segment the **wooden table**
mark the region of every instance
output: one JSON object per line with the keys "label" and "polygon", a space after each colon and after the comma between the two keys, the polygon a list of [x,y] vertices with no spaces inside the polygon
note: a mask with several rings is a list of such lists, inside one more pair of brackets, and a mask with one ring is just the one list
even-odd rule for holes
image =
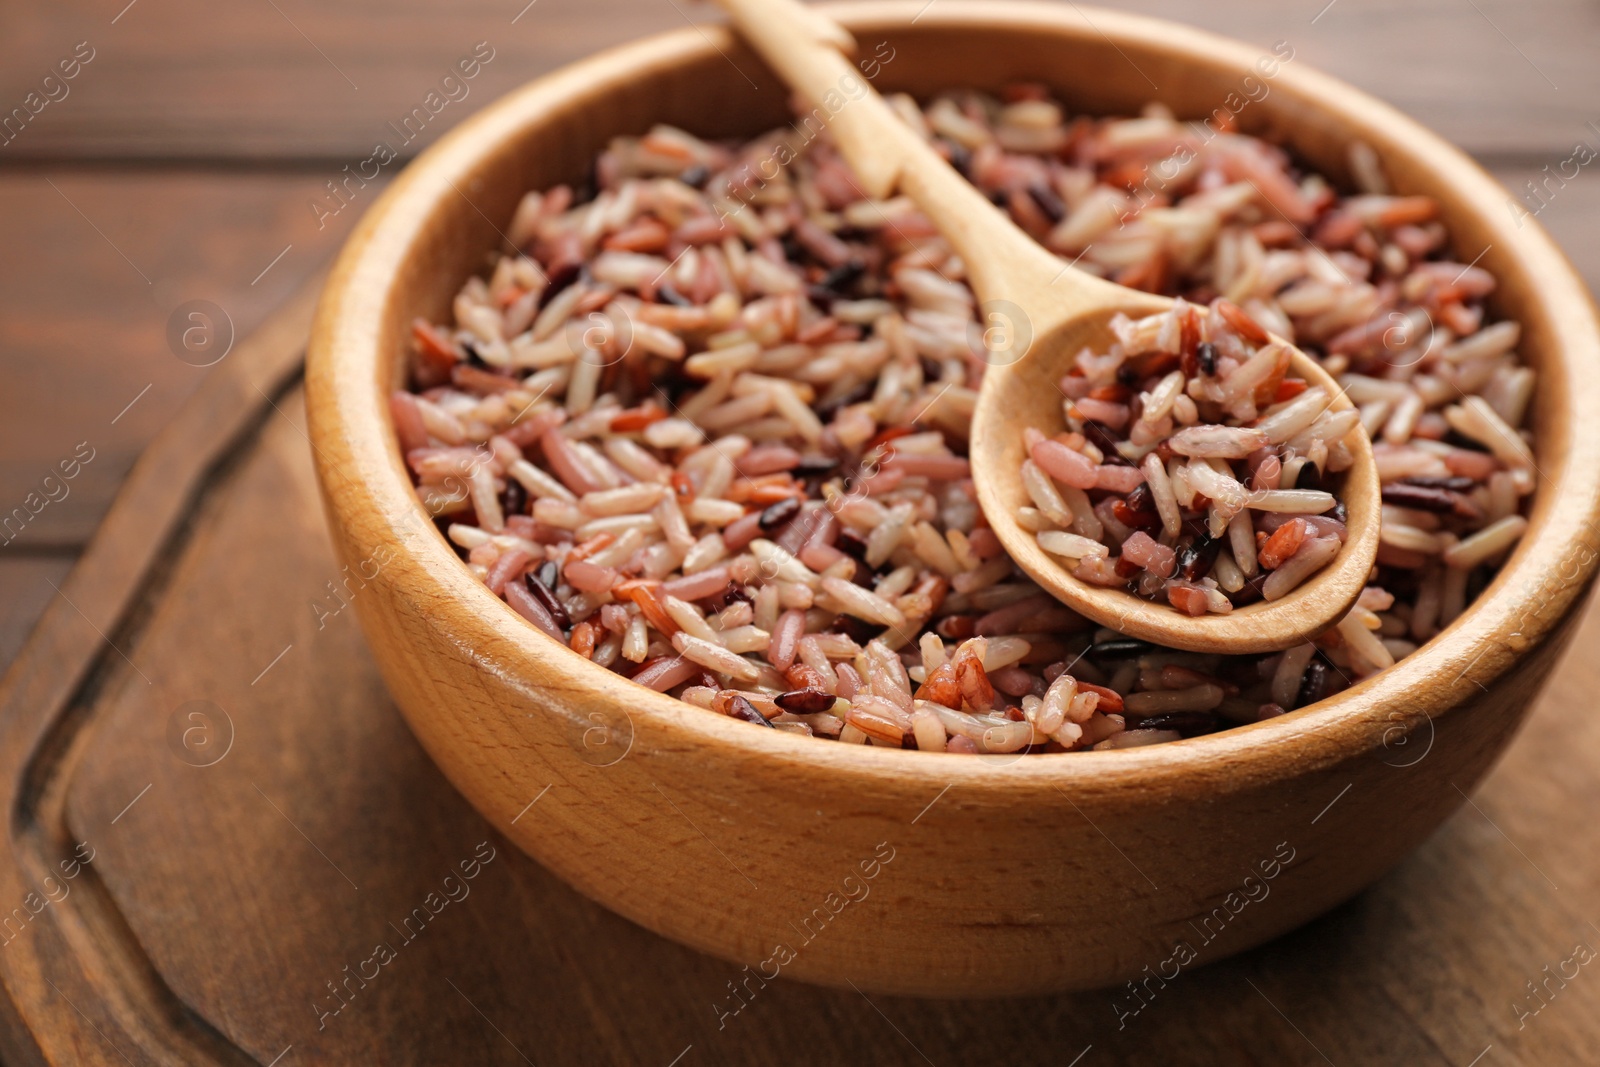
{"label": "wooden table", "polygon": [[[42,616],[39,635],[4,687],[0,747],[9,780],[29,767],[8,831],[23,869],[0,871],[0,920],[85,840],[95,857],[0,950],[0,1053],[8,1062],[441,1063],[994,1062],[1549,1064],[1595,1062],[1600,1041],[1600,980],[1576,962],[1600,946],[1600,871],[1589,814],[1600,797],[1600,726],[1590,713],[1600,618],[1591,617],[1519,740],[1484,786],[1433,840],[1372,891],[1298,933],[1245,956],[1182,976],[1120,1029],[1114,992],[1000,1003],[927,1003],[773,983],[735,1017],[720,1017],[738,968],[679,949],[591,905],[501,843],[440,780],[391,710],[348,616],[319,628],[310,603],[334,575],[309,477],[294,370],[313,278],[385,176],[334,215],[323,184],[359,162],[480,41],[495,51],[466,96],[432,118],[408,152],[519,81],[607,45],[708,15],[674,0],[586,0],[319,8],[296,0],[218,6],[183,0],[112,0],[87,6],[29,5],[0,15],[0,108],[19,106],[64,59],[79,59],[66,90],[0,145],[0,211],[8,248],[0,267],[0,516],[27,509],[0,537],[0,659],[9,663]],[[1529,8],[1495,0],[1281,4],[1232,0],[1196,12],[1173,0],[1128,4],[1264,45],[1288,39],[1297,56],[1395,103],[1472,151],[1514,191],[1559,169],[1580,141],[1600,148],[1600,73],[1591,62],[1600,9],[1569,0]],[[464,901],[449,906],[343,1007],[325,985],[339,982],[483,840],[496,852]],[[1600,281],[1600,184],[1585,170],[1544,184],[1540,219]],[[167,730],[192,700],[224,710],[237,746],[209,767],[180,760]],[[168,335],[198,300],[224,310],[236,342],[227,359],[203,368],[176,358]],[[142,451],[167,426],[78,575],[66,579]],[[69,483],[44,481],[62,459],[93,453]]]}

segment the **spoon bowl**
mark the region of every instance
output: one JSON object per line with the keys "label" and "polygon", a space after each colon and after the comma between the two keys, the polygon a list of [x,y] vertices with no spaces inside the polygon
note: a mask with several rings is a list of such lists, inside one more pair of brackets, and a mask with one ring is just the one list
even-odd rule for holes
{"label": "spoon bowl", "polygon": [[[1360,595],[1376,558],[1381,514],[1379,481],[1366,434],[1353,432],[1346,440],[1355,458],[1341,495],[1347,506],[1347,541],[1336,559],[1281,600],[1251,602],[1228,613],[1191,616],[1125,592],[1083,582],[1039,546],[1036,536],[1017,522],[1017,509],[1031,502],[1020,475],[1024,459],[1023,430],[1031,426],[1049,435],[1066,428],[1059,380],[1066,358],[1086,345],[1101,352],[1114,340],[1106,321],[1082,316],[1033,341],[1029,351],[1009,365],[988,369],[973,417],[970,453],[979,505],[1007,552],[1038,584],[1085,616],[1130,637],[1196,652],[1238,653],[1275,651],[1308,641],[1337,621]],[[1353,405],[1330,375],[1314,360],[1295,348],[1289,370],[1312,385],[1324,387],[1334,399],[1330,410],[1345,410]],[[1119,308],[1131,317],[1163,311],[1171,301],[1124,289],[1128,304]]]}
{"label": "spoon bowl", "polygon": [[[1103,352],[1114,340],[1109,322],[1120,313],[1135,319],[1168,310],[1172,300],[1124,287],[1075,269],[1040,246],[971,184],[859,77],[846,53],[854,50],[849,31],[795,0],[718,0],[741,34],[789,85],[813,107],[828,107],[832,137],[868,198],[905,194],[925,213],[962,258],[985,331],[988,360],[972,424],[969,454],[979,504],[1006,551],[1038,584],[1081,615],[1130,636],[1189,651],[1236,654],[1281,650],[1303,643],[1337,623],[1361,595],[1376,558],[1381,507],[1380,484],[1369,442],[1359,428],[1347,435],[1354,460],[1341,495],[1348,509],[1347,538],[1333,562],[1279,599],[1258,601],[1228,613],[1195,616],[1126,591],[1082,582],[1040,548],[1034,535],[1017,524],[1016,509],[1028,499],[1022,484],[1023,434],[1029,427],[1052,432],[1064,427],[1059,377],[1084,345]],[[1312,359],[1291,344],[1291,371],[1335,397],[1334,410],[1351,406],[1338,384]],[[857,90],[841,104],[842,87]]]}

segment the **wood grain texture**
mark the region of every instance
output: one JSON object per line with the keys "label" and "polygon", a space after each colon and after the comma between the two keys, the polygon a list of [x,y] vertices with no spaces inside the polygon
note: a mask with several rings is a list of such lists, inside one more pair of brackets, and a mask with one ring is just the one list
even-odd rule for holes
{"label": "wood grain texture", "polygon": [[59,586],[72,566],[73,558],[64,554],[5,559],[0,557],[0,664],[8,664],[21,648],[38,617],[52,598],[57,595],[54,586]]}
{"label": "wood grain texture", "polygon": [[209,300],[227,312],[237,342],[256,329],[308,273],[331,257],[356,212],[350,210],[319,229],[307,204],[319,184],[309,177],[188,172],[126,175],[90,172],[0,176],[0,217],[6,218],[9,254],[0,261],[0,370],[8,387],[0,393],[0,517],[8,516],[34,492],[46,499],[40,482],[74,454],[94,456],[50,503],[28,505],[38,513],[0,536],[15,539],[0,550],[82,544],[99,523],[116,490],[147,443],[218,366],[198,367],[177,358],[169,342],[169,322],[179,307],[193,300]]}
{"label": "wood grain texture", "polygon": [[[377,9],[354,1],[319,6],[301,0],[217,6],[194,0],[139,4],[111,24],[127,0],[98,0],[85,7],[35,5],[8,13],[8,32],[0,42],[0,99],[14,107],[78,41],[90,40],[98,55],[71,84],[68,98],[47,106],[0,155],[40,159],[179,156],[205,158],[360,160],[392,121],[409,112],[475,42],[489,41],[497,56],[471,86],[470,106],[601,48],[696,21],[716,21],[709,5],[628,0],[541,0],[513,23],[526,1],[478,0],[445,6],[414,0]],[[1600,32],[1600,11],[1583,0],[1553,0],[1531,5],[1504,0],[1428,0],[1400,5],[1374,0],[1274,4],[1264,0],[1229,0],[1200,7],[1180,0],[1129,0],[1120,9],[1191,23],[1266,48],[1277,40],[1290,40],[1304,61],[1372,92],[1473,152],[1544,152],[1583,136],[1600,89],[1600,74],[1577,43]],[[454,125],[465,111],[451,104],[439,114],[439,126]]]}
{"label": "wood grain texture", "polygon": [[[302,290],[269,325],[256,333],[211,375],[136,464],[93,546],[67,577],[20,655],[0,680],[0,756],[8,791],[7,862],[0,864],[0,898],[16,902],[5,913],[5,988],[29,988],[35,994],[27,1007],[8,998],[1,1005],[0,1054],[19,1063],[39,1058],[36,1038],[47,1036],[59,1050],[51,1059],[75,1061],[97,1037],[116,1048],[116,1041],[76,1006],[121,1016],[111,1029],[157,1058],[238,1062],[209,1026],[184,1026],[184,1009],[151,975],[148,959],[125,943],[121,915],[103,904],[103,893],[92,875],[79,882],[78,904],[65,907],[70,892],[61,879],[82,877],[63,816],[66,778],[59,772],[75,762],[78,720],[68,709],[98,691],[112,653],[145,685],[153,684],[126,652],[126,633],[135,621],[136,595],[156,573],[158,560],[179,535],[192,495],[247,428],[271,409],[270,398],[297,368],[302,336],[316,291],[314,285]],[[78,957],[90,950],[97,965],[85,969]]]}
{"label": "wood grain texture", "polygon": [[[1306,856],[1245,927],[1229,927],[1218,951],[1238,950],[1294,926],[1359,891],[1442,822],[1487,767],[1564,637],[1594,568],[1600,482],[1600,429],[1585,414],[1600,405],[1600,385],[1585,370],[1600,354],[1600,328],[1581,284],[1537,226],[1517,230],[1502,213],[1501,192],[1459,153],[1378,103],[1320,75],[1286,67],[1250,124],[1278,132],[1315,164],[1338,175],[1344,134],[1355,130],[1382,154],[1398,188],[1434,195],[1461,248],[1483,248],[1481,262],[1502,281],[1495,310],[1523,324],[1523,352],[1541,376],[1534,423],[1546,491],[1533,506],[1528,534],[1492,586],[1442,637],[1382,674],[1304,712],[1164,747],[999,761],[830,745],[753,729],[644,690],[542,638],[460,566],[457,555],[421,517],[389,428],[386,398],[412,317],[435,315],[498,236],[482,217],[508,214],[523,188],[586,168],[593,150],[615,131],[702,114],[732,130],[760,130],[776,100],[730,105],[733,77],[723,61],[745,57],[735,40],[683,31],[600,57],[506,98],[413,165],[365,219],[332,272],[308,352],[309,428],[340,559],[353,568],[385,560],[355,605],[388,685],[420,740],[455,786],[507,836],[583,892],[656,931],[727,959],[757,961],[788,937],[785,914],[805,914],[830,877],[880,842],[902,840],[915,813],[949,791],[936,838],[903,850],[898,901],[861,904],[868,921],[851,940],[808,941],[789,973],[819,982],[925,995],[1041,992],[1119,982],[1187,931],[1274,843],[1297,837]],[[1112,112],[1132,111],[1147,90],[1117,59],[1166,79],[1180,114],[1218,96],[1256,58],[1249,50],[1169,25],[1099,13],[1093,26],[1033,5],[947,3],[919,15],[914,4],[851,6],[847,24],[862,40],[886,39],[901,57],[881,74],[888,90],[952,80],[988,88],[1055,56],[1058,82]],[[672,817],[653,795],[690,797],[738,863],[708,866],[683,854]],[[1351,785],[1352,823],[1315,823],[1312,797],[1337,778]],[[583,744],[599,722],[630,737],[634,756],[600,768]],[[1426,728],[1431,754],[1400,779],[1386,772],[1389,749]],[[1061,827],[1079,816],[1118,843],[1119,856],[1086,853]],[[537,825],[514,821],[529,796],[559,782]],[[1124,860],[1143,872],[1150,891],[1128,892]]]}

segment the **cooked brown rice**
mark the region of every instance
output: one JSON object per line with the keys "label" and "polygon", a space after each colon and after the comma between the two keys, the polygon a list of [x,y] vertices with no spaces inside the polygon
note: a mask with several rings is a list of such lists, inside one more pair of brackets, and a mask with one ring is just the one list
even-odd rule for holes
{"label": "cooked brown rice", "polygon": [[1335,559],[1347,536],[1345,507],[1334,493],[1354,459],[1346,440],[1360,431],[1355,409],[1331,410],[1335,395],[1290,373],[1293,348],[1274,339],[1241,309],[1219,296],[1208,310],[1179,299],[1171,310],[1134,321],[1120,314],[1110,323],[1116,339],[1109,352],[1081,351],[1060,383],[1067,431],[1050,438],[1034,426],[1025,429],[1021,481],[1033,504],[1019,509],[1018,518],[1080,581],[1162,600],[1188,615],[1230,612],[1236,604],[1281,598]]}
{"label": "cooked brown rice", "polygon": [[[1358,168],[1369,187],[1345,196],[1262,140],[1177,121],[1157,107],[1134,119],[1072,117],[1039,87],[1019,86],[1002,101],[966,92],[895,104],[952,162],[1048,248],[1122,284],[1183,297],[1200,308],[1227,308],[1315,354],[1343,385],[1374,444],[1385,496],[1379,565],[1355,609],[1315,642],[1277,655],[1228,658],[1161,649],[1094,626],[1042,592],[1006,557],[976,504],[964,446],[985,355],[961,260],[908,200],[867,201],[824,134],[782,128],[743,145],[712,144],[667,126],[613,142],[598,160],[591,192],[561,186],[526,196],[508,230],[515,248],[460,290],[451,327],[416,323],[412,389],[392,396],[394,425],[421,499],[476,575],[537,629],[594,662],[700,707],[771,728],[852,742],[970,753],[1125,747],[1202,734],[1308,705],[1407,655],[1460,613],[1521,535],[1536,468],[1522,425],[1535,380],[1516,354],[1517,324],[1483,322],[1492,276],[1452,259],[1432,200],[1387,193],[1372,166]],[[1273,576],[1305,577],[1304,544],[1336,545],[1335,516],[1297,514],[1283,496],[1229,552],[1218,551],[1195,587],[1239,595],[1280,530],[1303,522],[1299,550],[1278,541]],[[1043,545],[1064,557],[1110,538],[1126,556],[1133,529],[1114,509],[1136,486],[1115,473],[1104,488],[1056,484],[1063,514],[1035,516]],[[1340,467],[1333,434],[1301,441],[1248,472],[1256,491],[1295,494]],[[1117,398],[1082,392],[1075,431],[1105,458]]]}

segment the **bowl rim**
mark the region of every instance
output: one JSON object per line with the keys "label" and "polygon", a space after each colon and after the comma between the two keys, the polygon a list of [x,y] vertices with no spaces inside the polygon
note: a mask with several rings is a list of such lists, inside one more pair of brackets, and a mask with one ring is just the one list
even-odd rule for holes
{"label": "bowl rim", "polygon": [[[1540,460],[1545,465],[1526,534],[1494,579],[1455,621],[1407,658],[1325,701],[1272,719],[1189,739],[1130,749],[977,758],[821,741],[733,721],[636,684],[549,641],[471,574],[423,512],[398,453],[383,384],[392,355],[382,344],[383,326],[411,247],[446,197],[466,197],[473,171],[557,104],[602,96],[617,85],[736,46],[726,27],[708,25],[666,32],[604,51],[536,79],[481,109],[412,161],[369,209],[347,241],[326,283],[308,348],[307,401],[313,456],[330,522],[367,551],[400,542],[403,525],[422,516],[431,534],[394,555],[377,578],[408,604],[427,604],[426,623],[536,703],[554,707],[550,692],[603,700],[626,713],[633,731],[662,746],[723,747],[723,755],[871,780],[887,776],[940,793],[956,784],[1014,797],[1048,786],[1079,791],[1159,787],[1163,795],[1202,797],[1299,774],[1384,748],[1414,764],[1406,745],[1425,731],[1431,748],[1433,722],[1497,679],[1566,617],[1595,574],[1600,524],[1600,421],[1580,414],[1600,409],[1600,375],[1580,373],[1600,359],[1600,322],[1586,288],[1566,258],[1534,219],[1514,227],[1505,190],[1459,150],[1397,110],[1302,63],[1287,64],[1274,76],[1274,90],[1363,127],[1449,181],[1468,210],[1531,280],[1525,305],[1543,320],[1549,350],[1539,368]],[[920,0],[872,0],[826,6],[847,28],[959,32],[972,26],[1069,36],[1215,67],[1248,70],[1261,50],[1181,24],[1102,9],[1011,0],[948,0],[931,8]]]}

